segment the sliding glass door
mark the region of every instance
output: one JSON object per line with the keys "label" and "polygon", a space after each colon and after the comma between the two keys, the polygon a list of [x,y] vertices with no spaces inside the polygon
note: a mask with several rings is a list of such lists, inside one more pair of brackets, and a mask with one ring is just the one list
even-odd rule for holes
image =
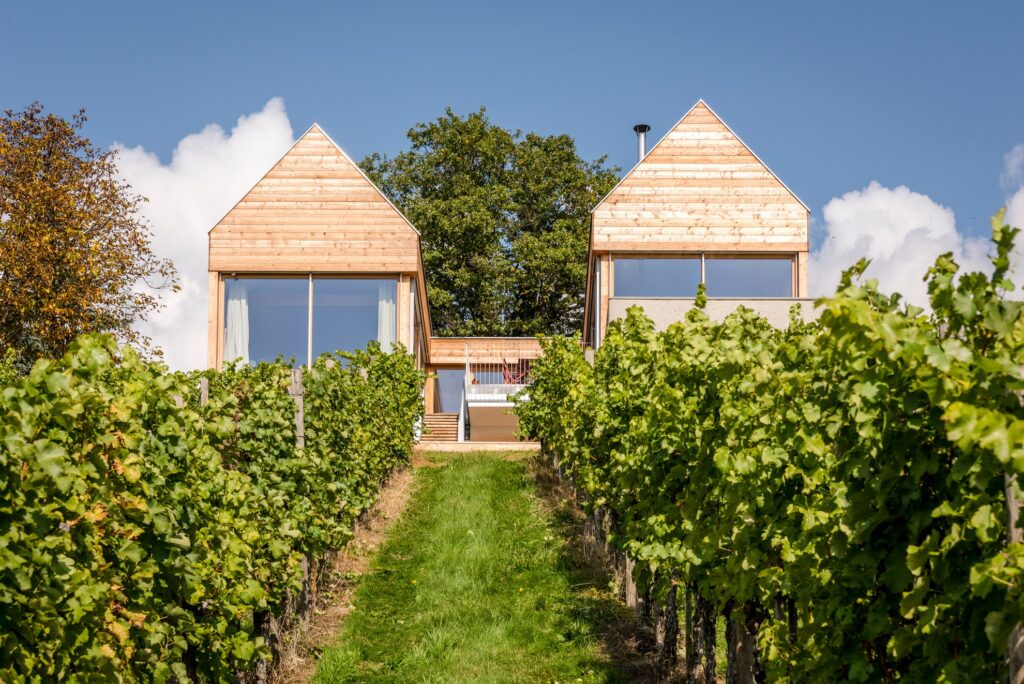
{"label": "sliding glass door", "polygon": [[396,303],[397,285],[395,279],[313,278],[313,323],[312,358],[316,358],[325,353],[341,350],[346,351],[365,347],[370,340],[377,340],[385,351],[389,351],[396,340],[396,326],[397,310]]}
{"label": "sliding glass door", "polygon": [[224,330],[224,362],[238,361],[254,365],[262,361],[272,361],[281,356],[294,359],[295,364],[306,364],[324,353],[362,348],[376,339],[387,352],[397,340],[397,280],[393,278],[306,277],[230,277],[225,279]]}
{"label": "sliding glass door", "polygon": [[308,358],[308,286],[308,278],[234,278],[225,280],[225,317],[224,360],[228,362],[236,360],[254,365],[262,361],[273,361],[279,356],[293,359],[299,364],[305,364]]}

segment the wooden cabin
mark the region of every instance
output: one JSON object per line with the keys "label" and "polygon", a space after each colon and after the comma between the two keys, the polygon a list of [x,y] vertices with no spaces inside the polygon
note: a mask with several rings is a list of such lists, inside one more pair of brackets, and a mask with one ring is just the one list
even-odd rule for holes
{"label": "wooden cabin", "polygon": [[457,441],[505,441],[515,434],[519,419],[509,412],[513,396],[526,389],[529,381],[530,363],[542,354],[537,338],[511,337],[435,337],[431,339],[430,374],[426,387],[425,398],[428,414],[427,423],[436,433],[454,435]]}
{"label": "wooden cabin", "polygon": [[229,212],[209,232],[209,272],[210,284],[208,347],[209,365],[216,368],[226,361],[258,362],[284,355],[302,366],[329,350],[361,348],[375,338],[387,349],[394,341],[406,345],[425,369],[429,352],[430,323],[418,231],[325,132],[314,124]]}
{"label": "wooden cabin", "polygon": [[592,211],[583,343],[596,349],[610,320],[621,318],[629,306],[640,305],[660,329],[681,318],[693,304],[698,285],[705,284],[709,300],[707,311],[712,317],[723,318],[741,303],[762,313],[775,324],[785,325],[793,302],[802,302],[805,317],[814,315],[807,294],[809,209],[701,99],[649,150],[641,150],[639,161]]}
{"label": "wooden cabin", "polygon": [[[541,354],[538,341],[531,338],[449,338],[432,336],[419,232],[326,133],[315,124],[209,232],[209,365],[216,368],[227,362],[255,363],[283,356],[302,366],[326,352],[359,348],[376,339],[386,349],[400,341],[429,375],[425,391],[425,439],[501,441],[513,439],[518,420],[509,413],[513,397],[528,387],[530,362]],[[793,302],[806,301],[809,210],[703,101],[697,103],[636,165],[592,211],[584,335],[585,345],[599,346],[608,320],[620,317],[630,305],[641,305],[661,328],[681,318],[692,305],[699,283],[708,287],[708,314],[722,318],[742,302],[783,325]]]}
{"label": "wooden cabin", "polygon": [[432,338],[419,232],[325,132],[314,124],[233,208],[209,231],[209,289],[208,364],[215,369],[227,362],[256,363],[283,356],[302,366],[330,351],[360,348],[375,339],[387,350],[398,341],[415,355],[418,365],[430,374],[426,389],[427,437],[495,441],[513,440],[518,419],[508,413],[513,395],[524,388],[530,360],[540,355],[539,343],[533,338]]}

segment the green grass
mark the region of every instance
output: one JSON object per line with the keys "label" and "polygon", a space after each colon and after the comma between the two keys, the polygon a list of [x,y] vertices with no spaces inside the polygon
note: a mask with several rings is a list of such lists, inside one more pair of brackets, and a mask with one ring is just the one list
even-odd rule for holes
{"label": "green grass", "polygon": [[324,651],[316,671],[316,682],[605,682],[626,680],[600,647],[596,634],[618,616],[615,604],[587,587],[554,523],[540,507],[524,460],[506,460],[500,453],[435,456],[437,467],[420,467],[416,473],[416,489],[405,513],[390,533],[372,567],[357,589],[353,611],[346,620],[337,645]]}

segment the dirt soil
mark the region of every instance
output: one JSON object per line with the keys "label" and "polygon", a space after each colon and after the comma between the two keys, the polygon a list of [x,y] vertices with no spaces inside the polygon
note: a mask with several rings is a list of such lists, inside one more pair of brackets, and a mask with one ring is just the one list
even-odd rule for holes
{"label": "dirt soil", "polygon": [[[368,570],[374,554],[383,542],[387,533],[403,512],[412,494],[414,477],[412,468],[406,468],[394,473],[383,489],[377,503],[359,520],[354,537],[334,559],[330,575],[330,585],[320,593],[318,604],[309,619],[294,634],[290,646],[284,654],[272,681],[278,684],[292,684],[310,682],[315,672],[317,661],[323,648],[333,643],[340,632],[344,617],[352,610],[352,602],[359,579]],[[414,468],[427,465],[414,457]]]}
{"label": "dirt soil", "polygon": [[[569,543],[569,550],[575,564],[589,576],[595,588],[602,588],[606,594],[617,579],[609,568],[608,560],[601,551],[584,513],[576,504],[571,488],[561,479],[549,461],[541,456],[533,456],[529,461],[531,475],[536,483],[541,504],[558,524]],[[618,619],[609,621],[600,635],[600,641],[603,651],[628,674],[630,682],[636,684],[653,684],[657,682],[676,682],[675,677],[664,677],[657,668],[653,629],[642,624],[632,611],[623,605]]]}
{"label": "dirt soil", "polygon": [[[447,459],[441,454],[413,453],[412,466],[395,473],[383,489],[380,499],[358,524],[354,538],[334,559],[328,587],[320,593],[318,605],[306,623],[295,631],[272,681],[276,684],[294,684],[310,682],[315,674],[318,658],[325,647],[335,643],[342,629],[344,619],[351,611],[353,598],[361,576],[368,571],[374,555],[384,541],[389,530],[405,510],[414,489],[414,468],[445,467]],[[603,554],[598,551],[586,524],[586,517],[574,503],[571,491],[546,462],[532,454],[508,454],[511,460],[528,460],[532,477],[537,484],[540,505],[553,515],[570,543],[570,552],[575,562],[585,568],[595,587],[607,587],[613,579]],[[629,673],[630,680],[642,684],[665,681],[659,674],[654,662],[653,633],[625,610],[619,619],[607,625],[600,639],[603,650]]]}

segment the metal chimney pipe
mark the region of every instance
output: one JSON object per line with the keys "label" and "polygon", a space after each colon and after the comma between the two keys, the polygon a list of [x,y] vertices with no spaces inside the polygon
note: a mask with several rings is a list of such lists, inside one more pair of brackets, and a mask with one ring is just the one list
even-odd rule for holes
{"label": "metal chimney pipe", "polygon": [[642,123],[634,126],[633,129],[637,135],[638,153],[638,162],[642,160],[646,155],[647,151],[646,146],[646,135],[650,130],[650,126]]}

